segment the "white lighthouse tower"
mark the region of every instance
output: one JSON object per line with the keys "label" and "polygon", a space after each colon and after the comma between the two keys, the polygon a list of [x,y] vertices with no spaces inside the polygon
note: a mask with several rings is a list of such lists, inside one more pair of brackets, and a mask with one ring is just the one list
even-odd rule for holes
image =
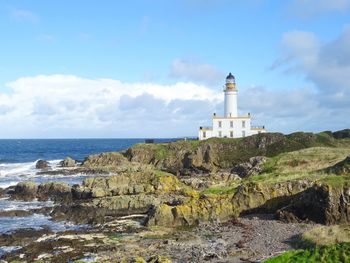
{"label": "white lighthouse tower", "polygon": [[225,93],[224,104],[225,104],[224,109],[224,117],[228,118],[231,117],[236,117],[238,116],[237,109],[237,91],[236,87],[235,78],[230,72],[229,74],[226,78],[226,83],[224,93]]}
{"label": "white lighthouse tower", "polygon": [[266,132],[265,126],[251,126],[251,119],[252,117],[250,113],[243,115],[239,116],[237,108],[238,108],[237,101],[237,92],[235,78],[230,72],[226,78],[226,82],[224,92],[224,116],[220,116],[214,113],[212,117],[212,127],[207,127],[201,126],[199,129],[199,140],[203,140],[214,137],[225,138],[238,138]]}

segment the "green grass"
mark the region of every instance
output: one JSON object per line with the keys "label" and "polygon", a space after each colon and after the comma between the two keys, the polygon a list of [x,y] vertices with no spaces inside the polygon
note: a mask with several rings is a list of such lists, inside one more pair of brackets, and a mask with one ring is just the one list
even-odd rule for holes
{"label": "green grass", "polygon": [[124,237],[124,235],[120,234],[114,234],[110,236],[109,235],[109,239],[111,239],[113,241],[119,242],[123,241]]}
{"label": "green grass", "polygon": [[159,170],[154,170],[154,175],[159,178],[159,177],[168,176],[174,176],[172,174]]}
{"label": "green grass", "polygon": [[221,186],[223,187],[218,186],[214,187],[210,187],[202,191],[202,194],[212,194],[217,195],[228,194],[232,194],[236,192],[237,186],[238,185],[233,185],[231,186]]}
{"label": "green grass", "polygon": [[318,181],[323,182],[329,185],[334,187],[338,187],[349,186],[350,184],[350,175],[345,176],[333,175],[328,175]]}
{"label": "green grass", "polygon": [[343,177],[331,175],[325,172],[325,168],[333,165],[346,158],[350,153],[350,148],[319,147],[309,148],[281,154],[277,156],[268,158],[268,159],[264,165],[263,172],[248,179],[248,181],[258,182],[275,183],[295,180],[304,179],[315,181],[322,181],[338,186],[344,183],[350,179],[344,175]]}
{"label": "green grass", "polygon": [[334,245],[338,243],[350,243],[350,225],[334,225],[330,226],[319,226],[307,231],[303,233],[300,240],[300,244],[304,246],[325,246]]}
{"label": "green grass", "polygon": [[313,147],[310,148],[281,154],[268,160],[265,165],[265,169],[268,171],[274,171],[280,173],[286,173],[304,171],[319,171],[330,166],[335,164],[340,161],[346,158],[350,153],[350,148],[344,148],[322,147]]}
{"label": "green grass", "polygon": [[328,246],[318,247],[302,250],[289,251],[279,256],[264,261],[264,263],[307,263],[333,263],[350,262],[350,243],[341,243],[336,245]]}

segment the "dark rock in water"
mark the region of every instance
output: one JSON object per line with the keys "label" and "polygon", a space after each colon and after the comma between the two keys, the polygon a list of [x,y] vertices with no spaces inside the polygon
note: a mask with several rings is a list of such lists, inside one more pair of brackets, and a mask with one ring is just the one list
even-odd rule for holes
{"label": "dark rock in water", "polygon": [[329,173],[333,173],[339,175],[350,174],[350,156],[349,156],[344,159],[344,160],[339,162],[332,166],[326,169],[326,172]]}
{"label": "dark rock in water", "polygon": [[17,200],[30,201],[31,201],[36,198],[37,191],[38,187],[36,183],[34,182],[21,182],[16,185],[13,193],[11,197],[11,199]]}
{"label": "dark rock in water", "polygon": [[80,174],[91,175],[102,175],[109,174],[109,172],[101,168],[93,168],[95,167],[89,168],[82,168],[78,167],[80,168],[68,169],[51,170],[47,171],[39,171],[35,174],[40,175],[53,175],[51,176],[59,175],[63,175],[68,176]]}
{"label": "dark rock in water", "polygon": [[15,200],[30,201],[37,198],[41,201],[53,200],[58,202],[69,203],[72,199],[71,188],[68,184],[60,182],[51,182],[45,183],[38,185],[33,182],[21,182],[16,185],[14,191],[11,195],[11,199]]}
{"label": "dark rock in water", "polygon": [[38,160],[36,163],[36,168],[39,169],[46,169],[50,168],[49,162],[48,162],[44,160]]}
{"label": "dark rock in water", "polygon": [[7,191],[5,190],[7,189],[4,189],[0,188],[0,198],[4,197]]}
{"label": "dark rock in water", "polygon": [[34,213],[33,211],[21,210],[12,210],[8,211],[0,211],[0,217],[24,217],[33,215]]}
{"label": "dark rock in water", "polygon": [[154,197],[143,195],[135,196],[118,196],[107,198],[102,198],[96,199],[90,202],[77,202],[72,205],[63,205],[55,207],[50,216],[55,220],[65,220],[80,224],[98,224],[107,222],[117,217],[135,214],[146,214],[157,200]]}
{"label": "dark rock in water", "polygon": [[60,182],[49,182],[47,183],[39,184],[36,197],[41,201],[51,200],[59,202],[68,203],[72,201],[72,197],[71,188],[68,184]]}
{"label": "dark rock in water", "polygon": [[258,156],[250,158],[248,162],[245,162],[237,165],[232,168],[231,173],[235,173],[236,174],[240,177],[243,178],[251,176],[255,174],[259,174],[263,169],[263,165],[266,161],[266,157],[262,156]]}
{"label": "dark rock in water", "polygon": [[69,157],[67,157],[58,164],[62,167],[75,167],[77,163],[77,161]]}
{"label": "dark rock in water", "polygon": [[51,176],[59,175],[63,175],[68,176],[75,175],[80,173],[82,172],[78,169],[60,169],[58,170],[40,171],[36,172],[36,175],[53,175]]}

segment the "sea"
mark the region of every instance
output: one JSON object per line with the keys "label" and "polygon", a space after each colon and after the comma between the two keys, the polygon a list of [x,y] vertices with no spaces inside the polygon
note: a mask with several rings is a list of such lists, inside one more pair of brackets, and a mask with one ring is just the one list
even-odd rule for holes
{"label": "sea", "polygon": [[[41,159],[49,162],[53,170],[58,170],[63,169],[58,166],[59,162],[68,156],[76,160],[81,161],[89,155],[103,152],[118,151],[124,150],[135,144],[145,142],[144,138],[136,139],[0,139],[0,188],[6,188],[15,185],[20,182],[29,181],[40,183],[51,181],[58,181],[65,182],[71,185],[80,183],[88,176],[81,174],[69,176],[61,174],[53,175],[37,174],[38,170],[35,167],[36,162]],[[16,230],[26,228],[39,229],[44,227],[48,227],[55,231],[62,231],[87,226],[77,226],[67,222],[52,222],[50,217],[39,214],[34,215],[25,217],[0,217],[0,234],[10,233]],[[27,210],[35,208],[48,207],[53,206],[53,202],[42,202],[35,200],[30,202],[16,201],[10,200],[8,196],[0,199],[0,211],[23,210]],[[167,139],[154,139],[155,143],[169,142],[179,140],[175,138]],[[0,256],[11,248],[0,247]]]}

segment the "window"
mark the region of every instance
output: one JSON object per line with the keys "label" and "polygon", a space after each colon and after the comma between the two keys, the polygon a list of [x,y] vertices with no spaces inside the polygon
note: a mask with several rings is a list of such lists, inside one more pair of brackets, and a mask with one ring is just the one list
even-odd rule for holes
{"label": "window", "polygon": [[222,135],[222,132],[220,130],[219,132],[219,136],[221,139]]}
{"label": "window", "polygon": [[246,135],[245,131],[242,131],[242,137],[245,137]]}
{"label": "window", "polygon": [[218,123],[218,127],[221,128],[222,128],[222,121],[219,121]]}
{"label": "window", "polygon": [[233,131],[230,131],[230,137],[233,138]]}
{"label": "window", "polygon": [[244,121],[242,121],[242,128],[245,128],[246,126],[246,122]]}
{"label": "window", "polygon": [[233,128],[233,121],[230,121],[230,128]]}
{"label": "window", "polygon": [[206,131],[203,131],[203,138],[206,138]]}

